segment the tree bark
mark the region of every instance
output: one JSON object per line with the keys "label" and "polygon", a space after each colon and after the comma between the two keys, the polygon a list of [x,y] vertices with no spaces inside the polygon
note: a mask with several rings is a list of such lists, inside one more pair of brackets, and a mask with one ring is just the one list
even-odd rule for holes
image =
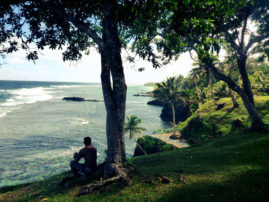
{"label": "tree bark", "polygon": [[175,108],[173,103],[171,103],[172,112],[173,120],[174,136],[175,134],[176,136],[175,123],[176,125],[175,120]]}
{"label": "tree bark", "polygon": [[251,123],[251,129],[255,130],[263,128],[264,124],[255,107],[252,103],[248,96],[246,92],[242,89],[228,77],[218,71],[217,71],[216,67],[213,64],[208,67],[211,69],[211,70],[216,79],[222,80],[222,81],[226,82],[231,89],[237,93],[238,93],[242,100],[246,109],[247,109],[248,113],[250,117]]}
{"label": "tree bark", "polygon": [[105,164],[104,175],[106,178],[114,176],[118,173],[117,168],[122,167],[122,163],[124,162],[126,157],[125,152],[125,138],[124,127],[125,113],[126,93],[127,89],[125,81],[123,68],[121,56],[121,45],[118,32],[116,16],[115,15],[115,3],[108,1],[104,1],[104,8],[103,29],[102,36],[104,47],[101,51],[101,63],[102,67],[101,76],[103,95],[107,114],[106,119],[106,133],[107,139],[108,155]]}
{"label": "tree bark", "polygon": [[[249,99],[253,106],[255,106],[254,98],[253,95],[247,71],[246,72],[246,67],[247,55],[250,48],[255,42],[255,40],[250,40],[248,44],[246,46],[245,43],[245,36],[247,28],[248,19],[251,13],[247,12],[245,15],[242,28],[241,31],[241,38],[239,42],[239,45],[236,44],[233,38],[227,31],[226,36],[226,37],[231,46],[234,50],[236,53],[238,69],[242,79],[243,84],[243,88],[247,95]],[[263,37],[260,39],[263,40]]]}
{"label": "tree bark", "polygon": [[[231,97],[233,103],[233,107],[236,108],[239,106],[238,102],[236,100],[230,87],[229,86],[228,84],[228,91]],[[229,68],[228,66],[228,76],[231,77],[232,69],[232,64]]]}
{"label": "tree bark", "polygon": [[246,64],[247,56],[245,56],[241,54],[237,59],[238,66],[240,75],[241,75],[241,77],[243,84],[243,88],[249,98],[250,102],[255,106],[255,104],[253,94],[252,92],[250,83],[248,75],[246,68]]}

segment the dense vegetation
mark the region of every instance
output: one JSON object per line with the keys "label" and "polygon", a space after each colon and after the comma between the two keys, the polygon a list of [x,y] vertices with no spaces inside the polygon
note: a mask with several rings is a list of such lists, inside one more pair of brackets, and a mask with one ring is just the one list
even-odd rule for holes
{"label": "dense vegetation", "polygon": [[[163,96],[162,100],[168,104],[172,102],[167,101],[169,93],[173,94],[173,105],[180,105],[180,107],[188,106],[191,112],[195,113],[199,106],[203,105],[204,102],[212,101],[212,107],[216,106],[216,109],[219,109],[230,103],[228,98],[224,103],[219,99],[230,97],[230,100],[233,104],[234,108],[238,108],[238,102],[240,102],[241,104],[240,110],[245,110],[241,107],[243,103],[239,101],[240,97],[232,92],[228,85],[224,82],[216,79],[212,76],[210,72],[204,71],[198,67],[192,69],[188,76],[184,78],[181,76],[170,78],[163,82],[155,85],[155,89],[152,93],[157,100]],[[251,83],[252,89],[254,96],[264,96],[269,95],[269,63],[265,62],[258,62],[258,59],[251,58],[247,64],[247,69]],[[222,64],[222,70],[231,74],[232,78],[236,82],[238,86],[242,86],[242,80],[238,71],[233,65],[235,64],[227,62]],[[158,92],[163,91],[164,88],[159,85],[169,84],[170,80],[172,80],[177,84],[177,88],[171,89],[173,90],[167,88],[167,92],[161,94]],[[173,117],[175,116],[173,109]]]}
{"label": "dense vegetation", "polygon": [[[203,105],[185,122],[181,123],[177,125],[179,131],[181,131],[181,136],[186,139],[191,143],[198,143],[202,140],[216,138],[227,135],[236,135],[245,131],[246,133],[249,129],[251,124],[246,110],[243,106],[242,101],[238,100],[239,106],[236,108],[234,108],[230,98],[223,98],[218,101],[225,105],[220,111],[213,101],[210,101]],[[269,124],[268,108],[269,106],[269,96],[260,96],[254,98],[257,103],[257,108],[266,124]],[[207,115],[210,113],[210,116]]]}

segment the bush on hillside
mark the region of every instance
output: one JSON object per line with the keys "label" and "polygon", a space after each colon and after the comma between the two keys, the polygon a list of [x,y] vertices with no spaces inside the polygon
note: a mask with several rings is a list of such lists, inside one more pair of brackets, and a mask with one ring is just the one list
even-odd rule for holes
{"label": "bush on hillside", "polygon": [[214,137],[220,136],[220,134],[221,133],[217,132],[217,128],[215,124],[209,123],[202,119],[197,116],[188,122],[188,123],[181,131],[181,137],[187,140],[188,143],[193,144],[198,143],[202,140],[207,139]]}
{"label": "bush on hillside", "polygon": [[[156,138],[154,138],[150,136],[144,136],[143,138],[139,138],[137,141],[146,152],[147,154],[151,154],[164,151],[170,151],[174,149],[175,147],[171,145],[169,145],[162,141]],[[134,156],[144,155],[143,151],[140,149],[138,145],[137,145],[134,152]]]}

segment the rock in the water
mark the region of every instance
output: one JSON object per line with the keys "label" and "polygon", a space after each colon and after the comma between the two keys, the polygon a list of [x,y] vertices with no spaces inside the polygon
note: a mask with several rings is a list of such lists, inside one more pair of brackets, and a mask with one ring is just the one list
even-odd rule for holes
{"label": "rock in the water", "polygon": [[80,101],[85,101],[85,99],[80,97],[64,97],[63,100],[70,101],[77,101],[82,102]]}
{"label": "rock in the water", "polygon": [[88,99],[84,101],[97,102],[104,102],[101,100],[92,99]]}
{"label": "rock in the water", "polygon": [[139,93],[132,95],[135,96],[147,96],[145,97],[151,96],[151,92],[141,92],[143,93]]}
{"label": "rock in the water", "polygon": [[64,97],[63,100],[70,101],[76,101],[80,102],[84,101],[95,102],[102,102],[102,100],[91,99],[87,99],[79,97]]}
{"label": "rock in the water", "polygon": [[[183,102],[179,102],[175,107],[175,114],[176,122],[182,121],[181,122],[186,120],[191,114],[189,106],[185,106]],[[171,122],[173,121],[172,114],[172,109],[170,104],[165,104],[163,108],[160,116],[162,120]]]}
{"label": "rock in the water", "polygon": [[159,99],[155,99],[155,100],[148,101],[147,104],[150,105],[159,106],[163,106],[166,104],[164,102]]}

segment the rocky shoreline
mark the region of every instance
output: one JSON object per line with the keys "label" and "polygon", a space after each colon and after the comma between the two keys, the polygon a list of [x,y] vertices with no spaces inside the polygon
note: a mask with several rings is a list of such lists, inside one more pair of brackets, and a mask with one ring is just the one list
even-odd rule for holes
{"label": "rocky shoreline", "polygon": [[[158,106],[164,107],[163,108],[161,112],[160,117],[163,121],[172,122],[172,110],[170,104],[167,104],[162,101],[159,99],[154,99],[156,100],[152,100],[146,103],[149,105]],[[176,104],[175,108],[176,122],[182,122],[186,120],[191,114],[190,109],[188,105],[184,105],[183,101],[182,101],[177,104]]]}
{"label": "rocky shoreline", "polygon": [[172,145],[178,148],[184,148],[189,146],[189,144],[183,139],[171,139],[171,135],[172,137],[173,133],[163,133],[161,134],[155,134],[151,135],[152,137],[157,138],[163,141],[168,144]]}
{"label": "rocky shoreline", "polygon": [[90,99],[86,99],[81,97],[65,97],[61,100],[69,101],[82,102],[86,101],[93,102],[103,102],[103,100]]}

